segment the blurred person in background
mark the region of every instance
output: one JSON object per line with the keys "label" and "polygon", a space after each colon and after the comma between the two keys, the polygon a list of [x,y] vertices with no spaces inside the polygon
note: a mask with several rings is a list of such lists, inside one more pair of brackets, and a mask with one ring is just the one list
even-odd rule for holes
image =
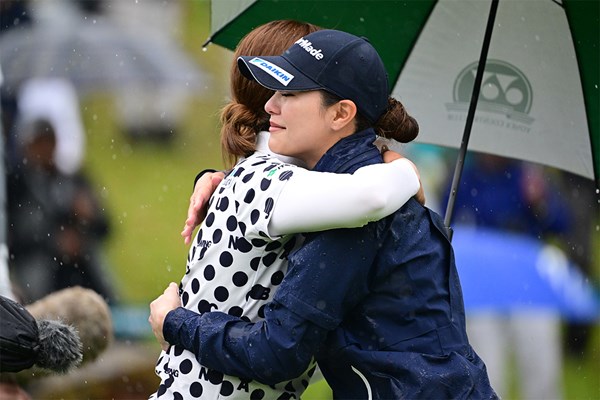
{"label": "blurred person in background", "polygon": [[[548,242],[561,235],[567,235],[574,226],[570,206],[561,195],[559,188],[541,166],[487,154],[472,153],[468,156],[456,198],[452,227],[489,228],[509,233],[523,234],[542,242]],[[508,397],[508,368],[510,355],[514,353],[520,390],[524,399],[560,399],[562,395],[562,321],[559,311],[527,309],[507,315],[497,310],[467,313],[467,325],[469,337],[474,347],[486,361],[492,385],[501,397]],[[485,275],[485,263],[481,264],[481,273]]]}
{"label": "blurred person in background", "polygon": [[[594,186],[594,181],[563,171],[558,171],[552,176],[559,187],[561,196],[569,206],[571,222],[567,230],[556,235],[557,242],[572,262],[580,268],[582,273],[591,279],[597,285],[600,278],[600,266],[597,261],[595,265],[593,250],[599,233],[594,229],[600,221],[600,200]],[[566,321],[564,333],[565,350],[572,356],[581,357],[587,348],[594,324],[589,322],[581,321]]]}
{"label": "blurred person in background", "polygon": [[108,218],[89,180],[81,171],[68,175],[61,172],[56,166],[55,153],[57,137],[54,126],[47,120],[37,119],[25,123],[19,130],[18,141],[21,160],[8,175],[7,179],[9,265],[13,281],[24,302],[31,302],[59,289],[78,285],[95,290],[109,302],[116,301],[112,281],[104,264],[100,247],[109,234]]}

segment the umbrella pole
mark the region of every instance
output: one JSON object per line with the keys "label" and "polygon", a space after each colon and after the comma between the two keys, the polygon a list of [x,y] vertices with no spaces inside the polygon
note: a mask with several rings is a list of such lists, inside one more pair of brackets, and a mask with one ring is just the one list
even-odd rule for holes
{"label": "umbrella pole", "polygon": [[457,161],[455,167],[451,189],[447,206],[444,223],[449,239],[452,240],[452,229],[450,225],[458,187],[462,173],[475,113],[478,100],[490,43],[499,1],[500,0],[492,0],[482,47],[474,84],[461,144]]}

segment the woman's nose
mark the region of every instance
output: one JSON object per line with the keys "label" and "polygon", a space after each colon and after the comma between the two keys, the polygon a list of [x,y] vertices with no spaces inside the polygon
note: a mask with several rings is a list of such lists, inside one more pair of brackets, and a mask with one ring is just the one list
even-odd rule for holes
{"label": "woman's nose", "polygon": [[265,104],[264,108],[266,112],[270,115],[276,114],[279,108],[278,107],[278,99],[279,93],[275,92],[271,97]]}

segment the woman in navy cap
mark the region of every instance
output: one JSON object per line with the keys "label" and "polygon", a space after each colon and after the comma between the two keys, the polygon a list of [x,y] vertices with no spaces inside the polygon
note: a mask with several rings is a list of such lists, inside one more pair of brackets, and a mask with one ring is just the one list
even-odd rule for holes
{"label": "woman in navy cap", "polygon": [[[306,234],[302,246],[290,254],[288,271],[273,298],[264,310],[264,320],[255,324],[221,312],[198,314],[180,307],[175,284],[152,304],[151,318],[155,332],[163,333],[167,343],[179,345],[193,352],[202,364],[235,375],[273,384],[297,375],[305,369],[314,355],[336,399],[394,399],[497,398],[490,385],[485,366],[468,342],[462,294],[451,245],[440,216],[412,199],[394,214],[360,228],[342,229]],[[377,133],[401,105],[388,102],[388,81],[381,59],[367,40],[340,31],[324,30],[310,34],[299,40],[282,55],[273,57],[239,57],[238,66],[245,76],[276,92],[264,107],[270,115],[270,146],[273,151],[299,158],[315,171],[353,173],[360,167],[382,162],[381,154],[373,144]]]}

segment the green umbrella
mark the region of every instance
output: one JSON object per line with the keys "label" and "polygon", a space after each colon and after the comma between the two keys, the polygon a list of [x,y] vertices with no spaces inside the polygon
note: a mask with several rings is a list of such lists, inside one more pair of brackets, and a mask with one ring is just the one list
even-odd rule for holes
{"label": "green umbrella", "polygon": [[445,223],[449,225],[454,199],[467,149],[544,164],[595,180],[597,187],[600,174],[599,147],[600,81],[599,14],[600,4],[598,0],[274,0],[229,0],[211,2],[211,35],[208,41],[232,49],[246,33],[258,25],[277,19],[297,19],[367,37],[380,53],[387,69],[393,96],[401,100],[408,110],[419,122],[421,129],[417,142],[460,148]]}

